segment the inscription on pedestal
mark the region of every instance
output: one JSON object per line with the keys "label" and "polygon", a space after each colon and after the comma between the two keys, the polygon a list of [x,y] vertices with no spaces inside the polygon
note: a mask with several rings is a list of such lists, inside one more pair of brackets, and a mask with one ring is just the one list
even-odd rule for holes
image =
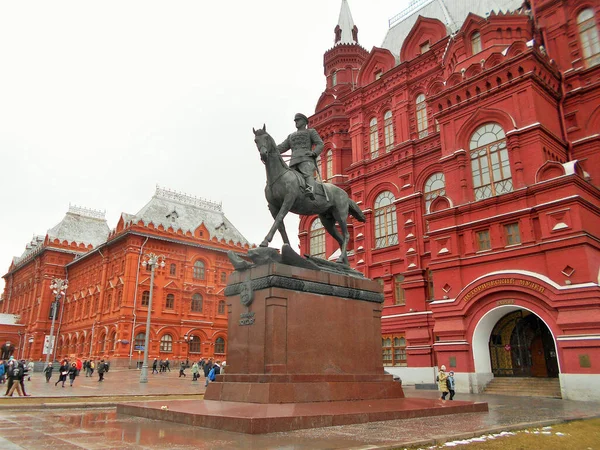
{"label": "inscription on pedestal", "polygon": [[246,313],[241,313],[240,316],[239,325],[242,326],[253,325],[255,321],[255,313],[253,312],[244,312]]}

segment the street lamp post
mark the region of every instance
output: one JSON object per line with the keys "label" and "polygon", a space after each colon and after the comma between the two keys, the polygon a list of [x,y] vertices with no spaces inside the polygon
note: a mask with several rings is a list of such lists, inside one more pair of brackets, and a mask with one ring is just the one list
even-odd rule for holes
{"label": "street lamp post", "polygon": [[151,272],[150,287],[146,325],[144,351],[143,363],[140,375],[140,383],[148,383],[148,352],[150,331],[151,319],[151,313],[153,294],[153,286],[156,266],[159,265],[161,268],[165,266],[165,257],[161,255],[160,256],[153,253],[148,253],[145,260],[141,264],[145,268],[149,265]]}
{"label": "street lamp post", "polygon": [[49,288],[52,290],[55,299],[51,306],[52,315],[52,319],[49,339],[46,348],[46,367],[50,361],[50,357],[53,352],[54,348],[54,333],[55,321],[58,310],[59,303],[60,299],[64,296],[68,287],[68,281],[63,279],[55,278]]}

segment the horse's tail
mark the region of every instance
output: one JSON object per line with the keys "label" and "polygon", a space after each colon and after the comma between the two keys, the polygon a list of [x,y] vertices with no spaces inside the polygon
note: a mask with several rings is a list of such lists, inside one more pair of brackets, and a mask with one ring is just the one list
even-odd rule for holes
{"label": "horse's tail", "polygon": [[366,218],[364,214],[360,208],[353,200],[349,198],[348,200],[349,204],[349,213],[360,222],[366,222]]}

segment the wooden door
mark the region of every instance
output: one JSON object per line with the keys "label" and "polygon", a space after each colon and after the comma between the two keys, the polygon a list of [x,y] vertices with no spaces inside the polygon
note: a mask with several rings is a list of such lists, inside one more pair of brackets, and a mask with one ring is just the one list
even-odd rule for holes
{"label": "wooden door", "polygon": [[530,349],[531,357],[531,376],[536,377],[547,377],[548,375],[546,364],[546,360],[541,335],[538,335],[532,340]]}

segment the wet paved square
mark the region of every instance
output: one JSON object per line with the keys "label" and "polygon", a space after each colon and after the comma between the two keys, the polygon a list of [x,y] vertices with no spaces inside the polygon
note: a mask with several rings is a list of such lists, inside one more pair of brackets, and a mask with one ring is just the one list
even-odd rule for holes
{"label": "wet paved square", "polygon": [[[555,399],[464,394],[457,394],[457,400],[489,402],[489,412],[390,421],[302,430],[262,435],[248,435],[202,428],[117,414],[115,408],[91,408],[79,409],[69,406],[50,409],[3,409],[9,399],[3,398],[0,402],[0,449],[44,449],[48,448],[73,449],[230,449],[336,449],[389,447],[406,443],[476,435],[492,431],[499,431],[534,423],[552,422],[581,418],[600,417],[600,403],[567,401]],[[65,397],[92,395],[113,398],[125,395],[157,395],[202,393],[204,389],[204,381],[192,383],[189,377],[179,379],[176,373],[155,375],[146,386],[139,384],[137,371],[111,371],[105,383],[97,383],[96,379],[77,379],[74,388],[55,388],[45,383],[37,373],[26,386],[32,395],[56,400],[64,392]],[[437,392],[405,388],[407,398],[437,398]],[[18,403],[32,399],[13,399]]]}

